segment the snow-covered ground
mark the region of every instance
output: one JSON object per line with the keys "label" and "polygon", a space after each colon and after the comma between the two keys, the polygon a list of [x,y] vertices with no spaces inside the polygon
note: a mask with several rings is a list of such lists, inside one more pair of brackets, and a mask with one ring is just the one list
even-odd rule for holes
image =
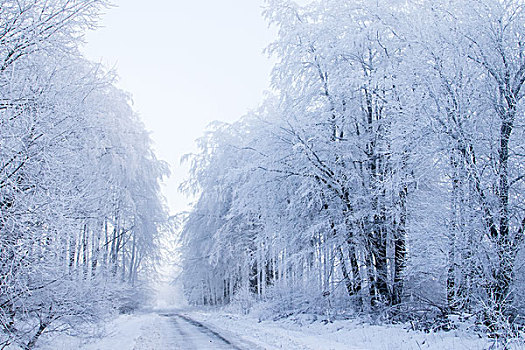
{"label": "snow-covered ground", "polygon": [[[205,349],[313,349],[317,350],[330,349],[417,350],[426,349],[475,350],[490,349],[492,344],[488,339],[463,331],[429,333],[410,331],[401,326],[377,326],[349,320],[337,320],[332,323],[325,323],[311,315],[301,315],[278,321],[259,321],[254,317],[213,311],[185,310],[159,310],[131,315],[122,315],[107,324],[98,335],[84,338],[62,336],[49,338],[38,347],[47,350],[67,350],[71,349],[96,350]],[[525,345],[516,343],[511,349],[525,349]],[[189,317],[189,322],[183,317]]]}
{"label": "snow-covered ground", "polygon": [[73,349],[92,350],[124,350],[169,349],[170,342],[171,326],[168,319],[155,313],[143,313],[145,314],[125,315],[121,315],[112,321],[102,326],[99,330],[85,336],[85,337],[61,335],[44,337],[38,349],[53,350],[69,350]]}
{"label": "snow-covered ground", "polygon": [[[346,320],[325,324],[311,315],[302,315],[278,321],[261,321],[245,316],[212,312],[192,312],[187,315],[226,334],[234,335],[244,340],[249,341],[264,349],[342,349],[415,350],[425,349],[476,350],[487,349],[492,344],[486,339],[482,339],[476,335],[458,331],[431,333],[409,331],[401,326],[377,326]],[[517,345],[515,349],[521,349]]]}

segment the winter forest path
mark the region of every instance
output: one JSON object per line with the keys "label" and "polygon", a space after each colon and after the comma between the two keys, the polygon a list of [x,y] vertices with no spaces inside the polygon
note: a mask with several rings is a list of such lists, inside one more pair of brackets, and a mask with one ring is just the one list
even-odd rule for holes
{"label": "winter forest path", "polygon": [[241,350],[245,348],[233,344],[231,340],[227,339],[216,331],[209,328],[201,323],[181,314],[173,313],[164,313],[159,315],[169,318],[170,323],[174,326],[175,332],[167,335],[169,342],[173,344],[173,349],[222,349]]}

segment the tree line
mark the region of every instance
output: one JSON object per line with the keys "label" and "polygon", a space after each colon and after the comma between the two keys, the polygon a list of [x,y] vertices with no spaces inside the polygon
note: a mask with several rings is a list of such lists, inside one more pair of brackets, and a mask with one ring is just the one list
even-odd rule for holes
{"label": "tree line", "polygon": [[519,0],[468,0],[440,2],[426,1],[324,0],[301,6],[286,0],[269,0],[265,10],[267,20],[278,27],[278,39],[267,48],[278,59],[272,73],[272,90],[259,109],[233,124],[215,123],[199,141],[200,152],[188,156],[192,173],[182,189],[198,196],[182,228],[185,291],[190,301],[197,304],[227,304],[236,301],[248,308],[254,300],[264,301],[271,311],[282,315],[305,311],[378,315],[390,321],[411,320],[449,328],[456,316],[475,319],[478,326],[495,335],[509,334],[524,319],[523,244],[525,225],[525,147],[523,98],[525,77],[525,4]]}
{"label": "tree line", "polygon": [[105,0],[2,0],[0,4],[0,349],[13,343],[30,350],[44,332],[67,330],[85,321],[97,318],[114,308],[126,308],[134,286],[140,285],[153,270],[158,253],[158,240],[167,215],[159,191],[159,180],[168,173],[167,165],[155,157],[149,136],[140,120],[131,108],[130,95],[114,87],[115,75],[102,67],[83,58],[79,50],[84,31],[95,27],[101,10],[109,6]]}

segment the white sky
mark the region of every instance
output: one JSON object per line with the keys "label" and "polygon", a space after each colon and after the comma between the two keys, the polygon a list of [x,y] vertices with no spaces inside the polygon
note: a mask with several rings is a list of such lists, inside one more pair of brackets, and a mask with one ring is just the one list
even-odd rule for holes
{"label": "white sky", "polygon": [[117,85],[133,95],[134,107],[152,134],[157,156],[170,164],[172,175],[166,182],[163,189],[172,214],[188,208],[188,199],[178,192],[178,186],[187,176],[187,168],[180,165],[180,156],[196,150],[194,140],[202,135],[207,124],[214,120],[235,121],[262,102],[264,90],[268,88],[272,63],[262,51],[275,37],[275,29],[269,29],[261,14],[263,0],[125,0],[114,0],[117,6],[106,11],[101,22],[101,28],[87,34],[84,52],[88,58],[116,69],[120,77]]}

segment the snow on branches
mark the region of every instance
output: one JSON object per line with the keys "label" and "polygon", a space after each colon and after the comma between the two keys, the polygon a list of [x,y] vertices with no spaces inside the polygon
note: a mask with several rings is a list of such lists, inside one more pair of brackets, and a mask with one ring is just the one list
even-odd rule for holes
{"label": "snow on branches", "polygon": [[167,173],[167,167],[152,154],[149,136],[130,106],[129,97],[112,85],[113,77],[101,67],[82,58],[77,48],[83,30],[94,25],[100,10],[107,2],[98,0],[80,0],[24,1],[0,1],[0,342],[0,346],[13,341],[28,349],[33,347],[41,334],[50,329],[69,327],[79,321],[98,316],[106,308],[118,307],[118,299],[125,296],[125,286],[138,282],[142,272],[151,269],[157,253],[157,240],[160,227],[166,220],[166,213],[159,195],[159,179]]}
{"label": "snow on branches", "polygon": [[187,185],[200,195],[184,226],[186,292],[193,303],[218,304],[254,299],[266,300],[281,313],[315,310],[325,312],[349,310],[379,314],[398,321],[431,316],[450,327],[450,314],[471,315],[492,334],[503,335],[523,316],[524,297],[522,264],[525,215],[523,85],[525,81],[525,9],[521,1],[474,0],[437,3],[430,1],[360,1],[326,0],[299,6],[290,1],[269,1],[265,14],[270,22],[279,27],[279,39],[268,48],[279,59],[271,76],[275,95],[264,102],[259,111],[234,124],[215,127],[201,141],[202,151],[192,158],[192,177]]}

